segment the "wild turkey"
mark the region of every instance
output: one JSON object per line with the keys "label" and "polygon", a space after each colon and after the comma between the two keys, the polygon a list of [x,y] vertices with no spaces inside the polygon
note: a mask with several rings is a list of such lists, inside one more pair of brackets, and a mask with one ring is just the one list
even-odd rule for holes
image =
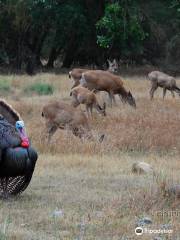
{"label": "wild turkey", "polygon": [[17,112],[4,100],[0,100],[0,197],[6,197],[12,195],[16,195],[20,193],[25,190],[30,183],[35,166],[37,158],[38,157],[36,151],[30,146],[29,141],[26,135],[24,123]]}

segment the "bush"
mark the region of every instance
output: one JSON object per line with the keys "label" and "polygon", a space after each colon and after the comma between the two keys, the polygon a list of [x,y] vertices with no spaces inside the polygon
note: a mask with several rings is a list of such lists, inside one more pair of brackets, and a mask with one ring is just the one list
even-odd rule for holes
{"label": "bush", "polygon": [[53,88],[50,84],[42,83],[35,83],[31,85],[26,88],[25,91],[27,93],[35,93],[39,95],[49,95],[53,94],[54,89]]}

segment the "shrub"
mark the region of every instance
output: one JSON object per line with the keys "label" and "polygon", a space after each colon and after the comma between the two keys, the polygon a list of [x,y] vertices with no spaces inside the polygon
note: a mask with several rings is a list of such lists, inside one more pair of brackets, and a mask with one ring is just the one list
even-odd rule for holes
{"label": "shrub", "polygon": [[35,93],[39,95],[49,95],[53,94],[54,89],[53,88],[50,84],[42,83],[35,83],[31,85],[26,88],[25,91],[27,93]]}

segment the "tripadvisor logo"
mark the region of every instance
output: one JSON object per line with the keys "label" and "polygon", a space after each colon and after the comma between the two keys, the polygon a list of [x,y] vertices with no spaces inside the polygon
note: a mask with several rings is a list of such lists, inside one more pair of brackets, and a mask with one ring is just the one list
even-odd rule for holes
{"label": "tripadvisor logo", "polygon": [[173,232],[173,230],[171,229],[155,229],[151,230],[153,229],[144,228],[144,230],[142,227],[138,227],[135,229],[135,233],[137,236],[141,236],[143,234],[158,234],[156,233],[163,234],[172,234]]}
{"label": "tripadvisor logo", "polygon": [[143,234],[143,228],[139,227],[138,226],[135,230],[135,234],[139,236]]}

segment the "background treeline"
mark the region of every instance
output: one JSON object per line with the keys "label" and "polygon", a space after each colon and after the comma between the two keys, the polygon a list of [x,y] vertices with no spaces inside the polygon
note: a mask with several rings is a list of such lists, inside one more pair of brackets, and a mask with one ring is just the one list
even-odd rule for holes
{"label": "background treeline", "polygon": [[107,58],[111,59],[115,58],[124,63],[140,65],[151,64],[163,67],[174,72],[180,72],[180,0],[153,0],[149,1],[139,0],[56,0],[0,0],[0,62],[1,68],[6,67],[13,69],[20,70],[26,66],[39,68],[42,67],[42,59],[45,60],[46,68],[53,68],[55,61],[61,62],[63,67],[68,68],[73,65],[89,65],[93,64],[101,67],[105,62]]}

